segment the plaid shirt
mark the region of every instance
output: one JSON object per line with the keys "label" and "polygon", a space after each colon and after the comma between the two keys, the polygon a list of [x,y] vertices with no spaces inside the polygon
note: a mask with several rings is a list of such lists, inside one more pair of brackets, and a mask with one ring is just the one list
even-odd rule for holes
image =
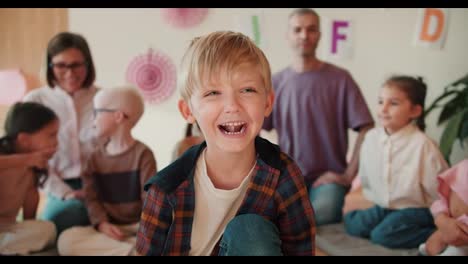
{"label": "plaid shirt", "polygon": [[[245,197],[236,215],[249,214],[257,214],[274,223],[280,232],[281,246],[284,255],[314,255],[315,233],[314,213],[310,202],[305,184],[299,168],[286,154],[280,152],[279,147],[257,136],[255,143],[257,154],[257,164],[254,169]],[[144,205],[141,217],[136,246],[137,252],[142,255],[188,255],[190,250],[192,225],[195,205],[194,182],[195,163],[207,143],[203,143],[188,150],[183,156],[151,178],[145,186],[148,193]]]}

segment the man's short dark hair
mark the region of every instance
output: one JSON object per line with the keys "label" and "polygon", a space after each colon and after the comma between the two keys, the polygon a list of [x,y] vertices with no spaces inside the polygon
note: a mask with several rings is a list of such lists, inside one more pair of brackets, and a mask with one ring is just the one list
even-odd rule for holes
{"label": "man's short dark hair", "polygon": [[300,9],[296,9],[291,12],[288,18],[290,19],[292,17],[296,15],[313,15],[320,19],[320,18],[317,12],[312,9],[308,8],[298,8]]}

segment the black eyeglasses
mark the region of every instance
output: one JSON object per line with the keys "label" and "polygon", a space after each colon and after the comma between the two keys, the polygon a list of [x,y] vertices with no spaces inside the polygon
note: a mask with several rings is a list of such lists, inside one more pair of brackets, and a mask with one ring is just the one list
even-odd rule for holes
{"label": "black eyeglasses", "polygon": [[65,72],[69,69],[73,71],[77,71],[76,70],[81,68],[87,66],[87,63],[85,62],[75,62],[70,64],[60,63],[50,63],[49,66],[50,67],[55,69],[60,72]]}
{"label": "black eyeglasses", "polygon": [[[93,108],[93,114],[95,119],[97,115],[100,112],[115,112],[120,110],[117,109],[113,109],[99,108],[95,108],[94,110]],[[126,113],[122,112],[125,118],[129,118],[129,117]]]}

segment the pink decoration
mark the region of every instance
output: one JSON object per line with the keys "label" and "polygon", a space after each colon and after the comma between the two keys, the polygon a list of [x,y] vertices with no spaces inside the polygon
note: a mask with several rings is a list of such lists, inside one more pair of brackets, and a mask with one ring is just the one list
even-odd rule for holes
{"label": "pink decoration", "polygon": [[0,71],[0,105],[10,105],[20,101],[23,96],[27,90],[27,81],[25,77],[20,70],[7,70],[3,71]]}
{"label": "pink decoration", "polygon": [[149,49],[147,54],[140,55],[134,58],[127,67],[126,77],[128,82],[137,86],[140,90],[145,100],[146,101],[152,103],[158,103],[170,97],[175,90],[176,84],[176,67],[168,56],[160,52],[155,52],[151,49]]}
{"label": "pink decoration", "polygon": [[165,21],[169,24],[175,27],[180,28],[187,28],[195,26],[201,23],[205,18],[208,13],[208,8],[166,8],[162,10],[162,16]]}

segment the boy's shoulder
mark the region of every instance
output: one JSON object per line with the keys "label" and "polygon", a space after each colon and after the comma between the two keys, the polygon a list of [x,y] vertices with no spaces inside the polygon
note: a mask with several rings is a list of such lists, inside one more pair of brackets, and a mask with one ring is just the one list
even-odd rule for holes
{"label": "boy's shoulder", "polygon": [[90,160],[86,162],[93,164],[92,168],[96,169],[96,166],[101,167],[118,166],[116,167],[122,168],[126,166],[137,166],[142,160],[155,160],[154,154],[151,149],[145,144],[136,139],[134,145],[127,150],[120,154],[116,155],[109,155],[106,149],[105,144],[99,144],[92,152],[89,159]]}
{"label": "boy's shoulder", "polygon": [[256,151],[260,159],[265,162],[268,166],[272,167],[280,171],[286,167],[288,163],[292,162],[292,159],[287,155],[281,151],[279,146],[270,142],[266,139],[259,137],[255,138],[255,145]]}
{"label": "boy's shoulder", "polygon": [[256,137],[255,142],[255,146],[258,158],[257,159],[264,163],[263,166],[268,170],[273,169],[278,171],[280,179],[299,176],[302,175],[297,164],[291,157],[282,151],[278,145],[272,143],[266,139],[260,137]]}
{"label": "boy's shoulder", "polygon": [[144,143],[138,140],[135,140],[135,150],[141,152],[151,152],[149,153],[153,154],[153,152],[149,146],[148,146]]}
{"label": "boy's shoulder", "polygon": [[185,181],[188,177],[193,176],[193,171],[196,165],[197,159],[201,151],[206,147],[206,143],[204,141],[202,144],[193,146],[186,151],[183,155],[173,162],[166,167],[159,171],[155,176],[151,177],[145,185],[143,190],[147,191],[152,185],[156,185],[160,189],[167,193],[173,192],[181,183]]}

